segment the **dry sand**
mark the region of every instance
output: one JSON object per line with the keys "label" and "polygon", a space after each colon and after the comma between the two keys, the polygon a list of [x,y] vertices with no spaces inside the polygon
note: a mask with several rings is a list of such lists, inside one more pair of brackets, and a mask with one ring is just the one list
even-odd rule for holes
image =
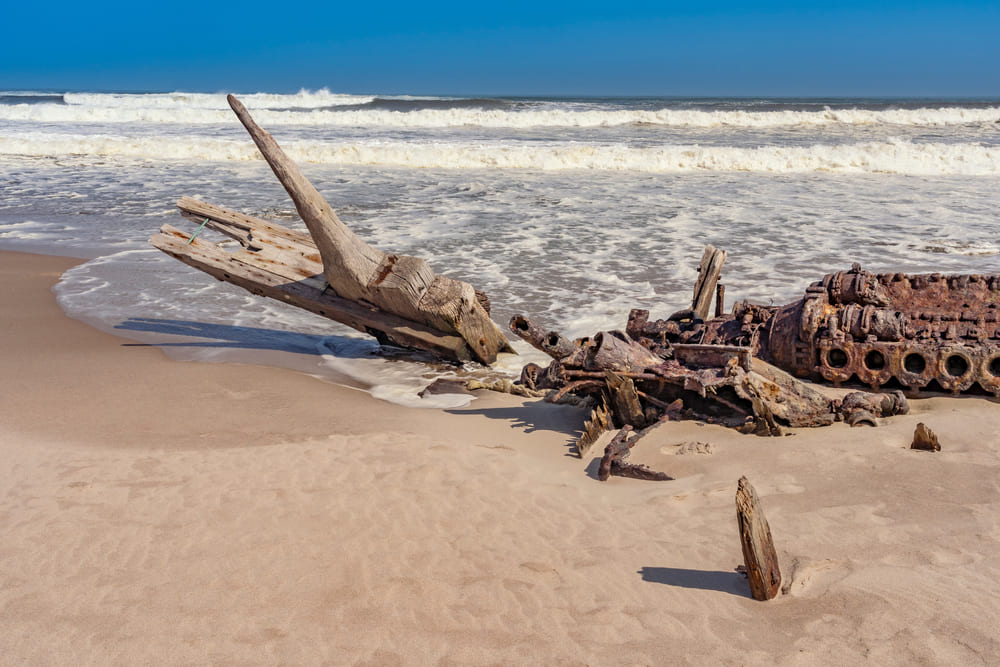
{"label": "dry sand", "polygon": [[[294,372],[255,366],[174,362],[154,348],[133,346],[62,316],[49,289],[73,260],[0,252],[0,373],[0,660],[5,664],[595,664],[998,664],[1000,658],[1000,404],[982,399],[937,398],[914,402],[914,412],[875,429],[850,429],[841,424],[770,440],[688,422],[661,426],[640,443],[632,457],[678,478],[670,482],[595,481],[596,460],[575,458],[571,443],[582,418],[578,410],[484,394],[466,409],[446,411],[404,409]],[[756,487],[772,527],[785,580],[783,594],[766,604],[750,599],[746,581],[733,570],[742,560],[735,524],[735,481],[745,473]],[[943,441],[940,454],[907,450],[916,422],[925,421]]]}

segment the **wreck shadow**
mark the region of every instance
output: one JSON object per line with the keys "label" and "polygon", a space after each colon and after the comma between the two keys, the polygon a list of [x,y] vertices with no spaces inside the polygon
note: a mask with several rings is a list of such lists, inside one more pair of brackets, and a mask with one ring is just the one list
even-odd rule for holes
{"label": "wreck shadow", "polygon": [[567,435],[567,455],[576,458],[575,442],[582,432],[583,415],[577,408],[556,405],[539,400],[514,407],[493,407],[446,410],[449,414],[464,415],[480,415],[490,419],[495,419],[510,422],[510,428],[530,433],[537,431],[549,431]]}
{"label": "wreck shadow", "polygon": [[358,358],[371,356],[381,349],[377,342],[344,336],[307,334],[271,329],[218,324],[193,321],[146,318],[129,318],[113,328],[124,331],[180,336],[213,340],[191,340],[167,342],[147,342],[125,343],[124,346],[170,348],[198,348],[266,350],[318,356],[329,355],[345,358]]}
{"label": "wreck shadow", "polygon": [[638,572],[644,581],[669,585],[679,587],[706,590],[712,590],[752,599],[748,583],[744,575],[736,572],[697,570],[681,568],[657,567],[643,567]]}
{"label": "wreck shadow", "polygon": [[[594,455],[590,462],[588,464],[585,470],[586,475],[595,481],[600,481],[599,472],[600,465],[603,457]],[[575,446],[573,451],[576,451]]]}

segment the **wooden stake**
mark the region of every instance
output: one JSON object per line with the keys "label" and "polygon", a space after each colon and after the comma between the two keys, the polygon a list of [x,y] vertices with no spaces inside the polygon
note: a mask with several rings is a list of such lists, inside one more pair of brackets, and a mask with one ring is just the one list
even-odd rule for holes
{"label": "wooden stake", "polygon": [[708,319],[712,300],[716,293],[716,285],[721,275],[722,267],[726,257],[726,252],[718,249],[711,245],[707,245],[698,269],[699,275],[695,285],[691,309],[695,312],[696,316],[704,320]]}
{"label": "wooden stake", "polygon": [[777,557],[768,523],[760,507],[756,492],[745,476],[739,478],[736,500],[738,525],[748,580],[753,598],[762,601],[772,599],[778,592],[781,580]]}
{"label": "wooden stake", "polygon": [[912,443],[911,444],[911,449],[916,449],[928,451],[940,451],[940,445],[936,434],[923,423],[921,422],[916,426]]}

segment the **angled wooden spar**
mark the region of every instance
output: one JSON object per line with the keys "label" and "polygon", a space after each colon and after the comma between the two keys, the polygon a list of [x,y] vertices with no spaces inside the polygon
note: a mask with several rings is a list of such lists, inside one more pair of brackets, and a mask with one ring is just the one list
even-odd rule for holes
{"label": "angled wooden spar", "polygon": [[[440,332],[445,336],[458,335],[469,348],[469,357],[486,364],[494,362],[499,351],[513,351],[500,329],[492,322],[472,286],[464,282],[435,275],[425,260],[403,255],[387,254],[365,243],[340,221],[331,207],[267,131],[258,126],[246,109],[234,96],[229,95],[229,104],[292,199],[319,253],[323,274],[331,292],[341,299],[393,315]],[[255,233],[259,237],[273,231],[255,221]],[[280,265],[287,258],[280,253],[267,261]],[[259,254],[264,247],[259,244],[249,249]],[[230,235],[243,233],[241,222]]]}
{"label": "angled wooden spar", "polygon": [[385,253],[365,243],[340,221],[333,210],[269,133],[258,126],[241,103],[230,94],[228,101],[293,201],[310,234],[305,233],[187,197],[177,203],[184,217],[238,241],[241,247],[232,252],[167,225],[150,239],[153,246],[192,266],[258,294],[275,298],[343,323],[370,334],[383,342],[426,350],[444,359],[492,364],[500,351],[514,352],[500,330],[488,317],[488,300],[466,283],[434,274],[424,259]]}
{"label": "angled wooden spar", "polygon": [[388,312],[417,321],[444,332],[456,333],[465,340],[476,359],[484,363],[493,363],[499,351],[512,351],[506,339],[480,304],[471,285],[457,280],[435,275],[425,260],[418,258],[384,253],[362,241],[340,221],[330,206],[268,132],[259,127],[239,100],[229,94],[229,103],[279,180],[288,192],[314,240],[322,258],[325,276],[331,287],[342,298],[370,303]]}
{"label": "angled wooden spar", "polygon": [[[386,254],[370,246],[359,238],[341,222],[328,203],[302,173],[296,164],[284,152],[270,133],[258,126],[242,103],[231,94],[227,98],[231,107],[292,199],[300,216],[305,223],[322,256],[324,272],[330,285],[341,297],[353,300],[369,297],[368,284],[386,260]],[[433,275],[427,268],[424,272],[415,271],[412,279],[419,283],[427,281],[426,274]]]}

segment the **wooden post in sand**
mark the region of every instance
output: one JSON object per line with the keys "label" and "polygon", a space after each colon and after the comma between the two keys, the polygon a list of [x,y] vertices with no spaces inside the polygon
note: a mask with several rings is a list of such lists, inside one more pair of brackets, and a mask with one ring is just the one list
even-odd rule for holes
{"label": "wooden post in sand", "polygon": [[916,427],[911,445],[911,449],[915,449],[929,451],[940,451],[941,448],[936,434],[921,421]]}
{"label": "wooden post in sand", "polygon": [[697,317],[703,320],[708,319],[712,301],[716,294],[716,286],[719,280],[727,252],[718,249],[711,245],[706,245],[699,267],[699,276],[695,285],[691,308]]}
{"label": "wooden post in sand", "polygon": [[736,496],[737,514],[739,530],[747,576],[753,598],[762,601],[772,599],[777,594],[781,581],[781,576],[769,526],[760,507],[756,492],[745,476],[739,479]]}

